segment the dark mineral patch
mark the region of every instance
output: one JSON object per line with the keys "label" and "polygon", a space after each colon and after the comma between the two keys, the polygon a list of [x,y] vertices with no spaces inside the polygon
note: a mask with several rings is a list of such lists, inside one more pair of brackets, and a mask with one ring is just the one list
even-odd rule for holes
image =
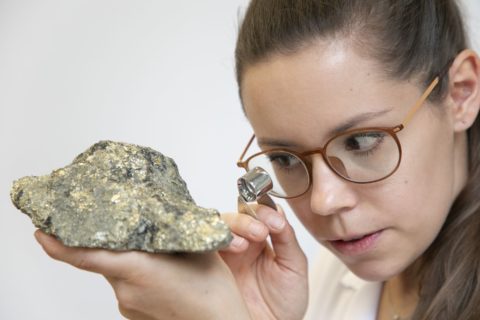
{"label": "dark mineral patch", "polygon": [[35,177],[31,176],[22,178],[14,182],[11,192],[11,198],[15,206],[30,217],[35,226],[50,234],[54,235],[67,246],[105,248],[115,250],[141,250],[149,252],[200,252],[216,250],[229,244],[232,238],[230,231],[220,218],[218,211],[199,207],[194,202],[173,160],[150,148],[134,145],[109,141],[101,141],[76,157],[72,164],[54,171],[50,175]]}

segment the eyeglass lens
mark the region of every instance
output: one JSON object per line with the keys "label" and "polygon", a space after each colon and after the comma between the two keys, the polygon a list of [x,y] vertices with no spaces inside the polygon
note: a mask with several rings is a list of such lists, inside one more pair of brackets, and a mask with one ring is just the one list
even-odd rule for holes
{"label": "eyeglass lens", "polygon": [[[396,168],[400,160],[401,151],[398,142],[389,132],[380,130],[362,131],[352,132],[340,135],[329,141],[325,148],[324,154],[329,167],[338,175],[352,182],[363,183],[377,181],[389,176]],[[270,193],[275,196],[282,197],[293,197],[303,194],[309,187],[311,179],[307,165],[299,154],[283,150],[275,150],[262,153],[250,159],[248,163],[249,170],[258,166],[267,171],[273,181],[273,188]]]}

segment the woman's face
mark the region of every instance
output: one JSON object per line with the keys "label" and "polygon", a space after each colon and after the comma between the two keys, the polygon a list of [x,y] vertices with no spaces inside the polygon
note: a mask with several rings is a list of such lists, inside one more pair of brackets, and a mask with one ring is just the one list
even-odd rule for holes
{"label": "woman's face", "polygon": [[[291,207],[309,232],[320,242],[335,254],[357,275],[368,280],[385,280],[400,273],[417,259],[433,241],[444,222],[454,199],[464,182],[466,166],[464,139],[454,133],[451,117],[445,109],[425,103],[405,129],[398,133],[402,149],[402,160],[399,168],[391,177],[379,182],[368,184],[355,184],[342,179],[329,169],[320,154],[312,155],[312,185],[309,191],[300,197],[289,200]],[[247,68],[243,78],[242,97],[244,107],[262,150],[280,146],[300,152],[323,146],[336,128],[392,127],[401,123],[422,92],[414,82],[393,80],[385,77],[379,65],[358,55],[343,41],[328,42],[319,42],[290,56],[278,55]]]}

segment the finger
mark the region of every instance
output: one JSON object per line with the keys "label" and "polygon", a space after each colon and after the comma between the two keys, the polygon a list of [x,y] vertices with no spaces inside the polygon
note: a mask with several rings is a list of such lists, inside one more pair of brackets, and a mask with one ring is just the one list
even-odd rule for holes
{"label": "finger", "polygon": [[225,247],[220,250],[222,252],[227,252],[238,253],[243,252],[248,249],[249,244],[248,240],[233,233],[232,234],[233,238],[229,245],[230,246]]}
{"label": "finger", "polygon": [[[220,252],[221,257],[227,264],[234,273],[244,266],[249,265],[255,261],[267,245],[266,239],[268,235],[268,228],[260,221],[248,215],[242,214],[223,214],[222,218],[230,227],[234,237],[231,245],[224,250]],[[255,236],[255,232],[251,232],[251,226],[259,223],[262,227],[262,232],[259,236]]]}
{"label": "finger", "polygon": [[134,252],[125,252],[121,253],[100,249],[78,248],[68,247],[64,245],[59,241],[53,237],[39,230],[36,230],[34,236],[49,256],[56,260],[62,261],[80,269],[102,274],[108,277],[117,278],[125,278],[128,273],[127,272],[135,267],[130,265],[136,260],[125,256],[135,254]]}
{"label": "finger", "polygon": [[236,273],[255,263],[261,253],[265,252],[265,248],[268,246],[266,241],[258,243],[249,243],[246,249],[241,251],[242,252],[237,252],[234,250],[220,251],[219,253],[224,262],[225,262],[233,273]]}
{"label": "finger", "polygon": [[233,233],[240,237],[252,242],[260,242],[265,241],[268,235],[269,231],[267,226],[263,222],[256,219],[248,215],[244,214],[223,214],[222,218],[230,228]]}
{"label": "finger", "polygon": [[259,205],[256,212],[258,220],[262,222],[269,229],[269,233],[278,233],[282,231],[285,227],[287,223],[285,216],[277,204],[278,211],[271,208],[263,205]]}
{"label": "finger", "polygon": [[288,222],[285,216],[283,209],[277,205],[279,211],[276,211],[266,206],[259,206],[257,212],[257,216],[268,225],[271,229],[270,235],[271,239],[272,248],[275,254],[275,259],[280,265],[299,272],[305,270],[307,261],[305,255],[301,249],[292,227]]}

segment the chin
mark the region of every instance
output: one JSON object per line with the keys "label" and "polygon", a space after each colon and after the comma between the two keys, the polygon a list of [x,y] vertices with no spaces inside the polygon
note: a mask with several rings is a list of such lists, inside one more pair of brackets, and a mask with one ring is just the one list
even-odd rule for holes
{"label": "chin", "polygon": [[389,266],[389,264],[384,261],[380,261],[368,261],[353,263],[345,263],[349,270],[357,276],[362,279],[367,281],[378,282],[382,282],[392,278],[403,272],[404,268]]}

